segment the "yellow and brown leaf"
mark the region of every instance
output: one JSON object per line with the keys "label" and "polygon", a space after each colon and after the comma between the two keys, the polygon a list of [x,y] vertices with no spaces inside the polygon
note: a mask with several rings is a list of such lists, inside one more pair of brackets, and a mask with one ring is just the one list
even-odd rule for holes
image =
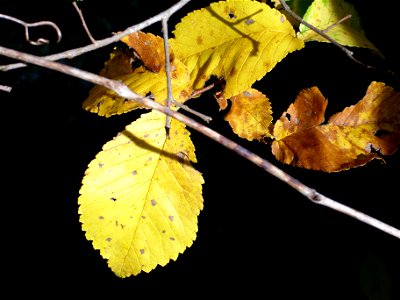
{"label": "yellow and brown leaf", "polygon": [[272,120],[272,112],[269,100],[264,94],[255,89],[250,89],[231,98],[232,105],[225,118],[229,123],[235,133],[240,137],[251,141],[255,139],[260,140],[265,137],[271,137],[270,127]]}
{"label": "yellow and brown leaf", "polygon": [[378,82],[372,82],[369,87],[364,98],[357,103],[332,116],[326,124],[322,124],[324,117],[327,101],[316,87],[304,90],[300,93],[294,102],[275,124],[274,129],[274,136],[276,140],[272,142],[272,152],[279,161],[290,165],[328,172],[340,171],[364,165],[371,160],[379,158],[383,155],[391,155],[396,151],[400,142],[400,94],[396,92],[390,87]]}
{"label": "yellow and brown leaf", "polygon": [[[114,50],[110,56],[110,60],[105,63],[105,67],[101,70],[100,75],[123,82],[133,91],[140,96],[146,96],[151,94],[158,103],[165,104],[167,97],[167,85],[166,74],[164,66],[165,62],[164,49],[162,38],[150,34],[140,33],[135,33],[128,36],[123,39],[130,47],[136,47],[137,54],[143,62],[143,65],[133,68],[132,63],[136,58],[132,55],[119,49]],[[89,95],[82,105],[84,109],[102,116],[108,117],[113,115],[125,113],[138,108],[146,108],[133,100],[128,100],[121,97],[113,91],[101,86],[96,85],[90,90]],[[172,93],[175,101],[182,103],[188,99],[192,92],[190,81],[189,73],[185,65],[178,59],[171,60],[171,71]]]}

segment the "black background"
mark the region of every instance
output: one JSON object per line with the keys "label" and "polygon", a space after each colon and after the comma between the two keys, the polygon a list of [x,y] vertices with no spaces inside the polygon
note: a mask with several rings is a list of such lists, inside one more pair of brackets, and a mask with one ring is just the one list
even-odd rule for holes
{"label": "black background", "polygon": [[[106,119],[84,111],[81,105],[92,85],[77,79],[35,66],[0,74],[0,84],[13,86],[12,93],[1,92],[3,173],[2,222],[3,286],[18,286],[12,289],[15,294],[28,293],[33,296],[59,295],[128,296],[134,298],[162,294],[165,298],[217,295],[232,296],[242,292],[248,299],[259,298],[286,299],[290,297],[313,299],[400,299],[400,240],[340,213],[312,203],[287,185],[220,145],[191,130],[198,160],[196,167],[204,176],[204,208],[199,217],[199,232],[193,245],[166,266],[125,279],[118,278],[108,268],[106,262],[85,238],[78,221],[77,200],[84,171],[101,147],[143,112],[138,111]],[[400,91],[399,78],[379,70],[368,69],[353,62],[334,46],[322,43],[310,43],[305,49],[290,54],[259,82],[254,85],[271,99],[275,120],[285,110],[302,88],[318,86],[329,102],[327,116],[361,100],[371,80],[382,81]],[[191,107],[213,117],[211,127],[274,163],[299,180],[329,197],[400,228],[399,185],[400,158],[398,153],[381,161],[373,161],[362,167],[347,171],[328,174],[284,166],[276,162],[267,145],[238,139],[232,133],[210,92],[200,98],[187,102]],[[64,33],[61,43],[38,47],[30,46],[25,42],[22,26],[0,19],[0,45],[31,53],[45,55],[89,44],[71,1],[22,1],[0,0],[0,12],[28,21],[49,20],[56,22]],[[86,0],[79,3],[94,36],[100,39],[148,18],[172,5],[176,1],[165,1],[152,5],[147,1],[105,1]],[[399,70],[396,19],[398,10],[378,5],[376,1],[354,1],[367,35],[386,57],[388,67]],[[114,45],[62,62],[96,73],[101,69]],[[194,0],[170,19],[171,27],[189,11],[206,6],[210,1]],[[354,49],[366,62],[377,63],[366,51]],[[161,36],[161,24],[157,23],[146,30]],[[42,29],[31,34],[42,34],[54,41],[54,33]],[[13,61],[0,56],[1,65]]]}

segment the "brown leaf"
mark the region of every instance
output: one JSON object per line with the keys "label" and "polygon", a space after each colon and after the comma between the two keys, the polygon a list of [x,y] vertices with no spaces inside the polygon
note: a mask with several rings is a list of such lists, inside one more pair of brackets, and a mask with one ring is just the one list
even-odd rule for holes
{"label": "brown leaf", "polygon": [[219,106],[220,111],[221,110],[225,110],[228,106],[228,99],[224,97],[223,93],[221,91],[214,93],[214,96]]}
{"label": "brown leaf", "polygon": [[132,68],[132,63],[135,59],[130,55],[121,49],[115,48],[110,55],[110,59],[104,64],[104,68],[99,72],[99,75],[112,79],[118,76],[128,74],[134,72],[134,68]]}
{"label": "brown leaf", "polygon": [[280,139],[295,132],[304,130],[310,127],[321,124],[324,120],[324,116],[327,105],[327,101],[316,86],[311,88],[302,90],[297,97],[294,103],[290,105],[288,109],[275,124],[274,129],[274,135],[276,139]]}
{"label": "brown leaf", "polygon": [[[135,51],[142,61],[145,67],[150,70],[157,73],[165,69],[165,62],[164,45],[163,38],[154,35],[150,33],[145,33],[139,31],[126,36],[120,40],[125,43]],[[170,54],[170,61],[172,61],[174,56],[171,48],[169,48]]]}

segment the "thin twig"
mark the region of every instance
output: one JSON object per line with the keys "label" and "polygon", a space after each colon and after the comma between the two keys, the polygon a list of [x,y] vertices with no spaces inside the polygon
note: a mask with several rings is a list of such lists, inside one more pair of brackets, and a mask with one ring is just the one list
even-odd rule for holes
{"label": "thin twig", "polygon": [[[163,43],[164,41],[165,66],[167,82],[167,102],[166,107],[170,108],[173,101],[172,87],[171,78],[171,72],[170,59],[169,46],[168,39],[169,41],[168,32],[168,20],[169,16],[167,16],[162,19]],[[170,121],[170,117],[168,114],[166,117],[166,123],[165,128],[166,126],[167,135],[169,138]]]}
{"label": "thin twig", "polygon": [[209,84],[209,85],[204,87],[200,89],[194,90],[190,96],[189,99],[194,98],[209,90],[211,90],[217,84],[221,83],[223,80],[220,79],[213,83]]}
{"label": "thin twig", "polygon": [[0,18],[12,21],[13,22],[17,23],[23,26],[25,30],[25,35],[26,39],[30,44],[35,45],[39,45],[48,44],[49,40],[43,38],[39,38],[35,41],[32,41],[29,36],[29,28],[32,27],[46,26],[50,26],[56,31],[57,37],[57,43],[61,40],[62,36],[61,30],[60,30],[56,24],[50,21],[41,21],[32,23],[28,23],[14,17],[9,16],[4,14],[0,14]]}
{"label": "thin twig", "polygon": [[211,117],[201,113],[197,111],[192,109],[186,105],[178,102],[174,100],[173,99],[173,104],[177,106],[183,110],[187,111],[200,118],[206,122],[208,123],[212,121],[212,119]]}
{"label": "thin twig", "polygon": [[322,195],[313,189],[307,186],[261,157],[215,131],[182,114],[145,97],[140,96],[132,91],[122,82],[110,79],[82,70],[66,65],[39,57],[0,46],[0,53],[5,56],[22,61],[67,74],[74,77],[111,89],[120,96],[124,98],[134,100],[147,107],[156,110],[172,117],[231,150],[237,154],[240,155],[290,186],[313,202],[330,208],[334,210],[350,216],[358,220],[400,239],[400,230],[358,211]]}
{"label": "thin twig", "polygon": [[328,31],[341,23],[342,23],[347,20],[351,18],[353,16],[350,14],[348,15],[347,15],[339,20],[328,26],[328,27],[321,31],[324,33],[327,33]]}
{"label": "thin twig", "polygon": [[90,30],[89,30],[85,20],[83,14],[81,10],[78,6],[75,0],[73,3],[73,5],[77,12],[79,16],[83,27],[91,42],[94,44],[96,43],[96,39],[94,39],[94,38],[90,32]]}
{"label": "thin twig", "polygon": [[[169,46],[168,39],[169,41],[168,32],[168,20],[169,16],[162,19],[162,27],[164,44],[165,66],[167,81],[167,90],[168,94],[167,99],[167,107],[170,108],[172,103],[181,108],[199,117],[208,123],[213,119],[203,114],[192,109],[187,106],[176,101],[173,97],[172,89],[171,72],[170,55]],[[168,114],[166,117],[166,123],[167,137],[169,132],[170,126],[170,117]]]}
{"label": "thin twig", "polygon": [[[366,64],[363,62],[359,60],[354,57],[354,53],[326,34],[326,28],[325,30],[321,30],[311,24],[307,22],[290,9],[285,0],[279,0],[284,9],[295,19],[315,32],[320,35],[333,44],[345,53],[350,59],[359,64],[367,68],[374,69],[378,69],[377,67],[370,65]],[[394,73],[391,71],[385,70],[387,71],[392,74]]]}
{"label": "thin twig", "polygon": [[[97,40],[95,44],[91,44],[86,46],[69,50],[52,55],[44,56],[44,58],[54,61],[66,58],[70,59],[91,51],[98,49],[119,41],[123,37],[129,34],[136,32],[153,24],[160,21],[164,18],[170,16],[180,9],[189,2],[192,0],[182,0],[172,6],[168,9],[138,24],[132,26],[110,37],[101,40]],[[12,64],[4,65],[0,66],[0,71],[7,71],[15,69],[27,66],[23,63],[16,63]]]}

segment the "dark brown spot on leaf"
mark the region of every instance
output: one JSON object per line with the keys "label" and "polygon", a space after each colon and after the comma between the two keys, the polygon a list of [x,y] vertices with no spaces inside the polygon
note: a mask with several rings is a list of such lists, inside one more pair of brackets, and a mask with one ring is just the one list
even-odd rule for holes
{"label": "dark brown spot on leaf", "polygon": [[154,199],[150,199],[152,200],[150,201],[152,206],[155,206],[157,204],[155,200]]}
{"label": "dark brown spot on leaf", "polygon": [[233,12],[229,12],[228,15],[229,19],[236,19],[236,16]]}

